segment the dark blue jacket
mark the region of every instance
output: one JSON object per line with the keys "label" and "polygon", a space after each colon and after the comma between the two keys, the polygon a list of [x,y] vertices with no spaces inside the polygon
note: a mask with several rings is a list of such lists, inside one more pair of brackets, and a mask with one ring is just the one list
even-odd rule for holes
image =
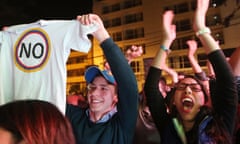
{"label": "dark blue jacket", "polygon": [[86,109],[82,109],[78,107],[74,106],[67,105],[67,109],[66,114],[70,121],[72,125],[74,133],[76,138],[77,144],[131,144],[133,140],[134,133],[138,112],[138,91],[137,82],[134,74],[125,57],[118,46],[115,44],[111,38],[110,38],[101,43],[101,45],[105,56],[111,68],[111,72],[112,72],[117,83],[118,95],[117,112],[111,119],[106,122],[102,123],[94,123],[90,121],[88,116],[86,113]]}

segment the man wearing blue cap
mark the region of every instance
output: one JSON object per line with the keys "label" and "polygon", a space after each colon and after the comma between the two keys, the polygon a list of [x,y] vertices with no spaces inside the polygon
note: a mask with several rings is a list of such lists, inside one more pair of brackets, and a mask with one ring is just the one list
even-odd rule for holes
{"label": "man wearing blue cap", "polygon": [[87,25],[93,22],[97,23],[99,25],[99,29],[91,34],[98,40],[106,58],[111,68],[111,71],[101,70],[98,67],[94,66],[88,68],[85,73],[85,78],[87,82],[87,86],[88,90],[87,96],[89,107],[85,109],[82,109],[76,106],[71,105],[67,105],[66,114],[70,121],[72,125],[76,140],[77,144],[128,144],[132,143],[136,124],[136,121],[138,113],[137,109],[138,105],[138,95],[137,82],[135,76],[124,55],[120,49],[113,41],[104,27],[102,21],[98,16],[93,14],[80,16],[79,19],[80,22]]}

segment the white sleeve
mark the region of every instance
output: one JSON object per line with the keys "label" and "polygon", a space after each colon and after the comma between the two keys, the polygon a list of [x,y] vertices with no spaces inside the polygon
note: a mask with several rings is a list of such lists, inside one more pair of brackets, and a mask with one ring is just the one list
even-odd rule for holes
{"label": "white sleeve", "polygon": [[2,40],[2,32],[0,30],[0,54],[1,52]]}
{"label": "white sleeve", "polygon": [[98,29],[98,25],[94,23],[90,25],[86,26],[87,25],[83,25],[79,22],[80,21],[74,20],[72,25],[66,35],[67,42],[66,46],[69,47],[74,50],[82,52],[88,52],[90,50],[92,42],[89,40],[87,35],[90,34]]}

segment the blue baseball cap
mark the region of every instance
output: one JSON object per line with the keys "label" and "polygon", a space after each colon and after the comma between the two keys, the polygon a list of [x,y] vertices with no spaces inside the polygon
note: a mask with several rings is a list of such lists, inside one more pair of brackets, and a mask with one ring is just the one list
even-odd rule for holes
{"label": "blue baseball cap", "polygon": [[87,83],[91,83],[97,75],[101,75],[111,84],[115,85],[116,83],[116,82],[113,76],[109,71],[105,70],[101,70],[97,67],[96,66],[92,66],[88,68],[87,69],[85,72],[85,81],[86,79]]}

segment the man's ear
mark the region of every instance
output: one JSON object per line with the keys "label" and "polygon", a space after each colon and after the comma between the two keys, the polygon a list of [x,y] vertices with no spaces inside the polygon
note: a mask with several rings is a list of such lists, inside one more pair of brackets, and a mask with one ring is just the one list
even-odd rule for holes
{"label": "man's ear", "polygon": [[118,97],[116,93],[113,98],[113,102],[115,105],[118,101]]}

